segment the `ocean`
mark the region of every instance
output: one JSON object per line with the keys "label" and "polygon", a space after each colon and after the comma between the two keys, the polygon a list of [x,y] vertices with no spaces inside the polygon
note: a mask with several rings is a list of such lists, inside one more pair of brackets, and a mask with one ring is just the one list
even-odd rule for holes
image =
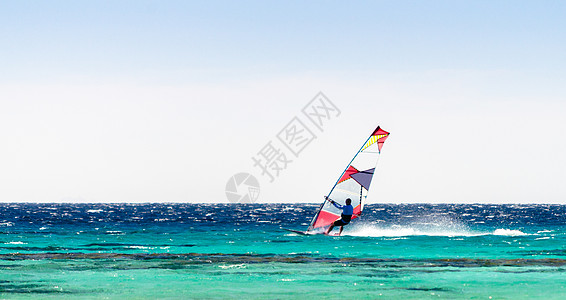
{"label": "ocean", "polygon": [[305,230],[319,204],[56,204],[0,203],[0,299],[321,299],[430,299],[566,299],[566,205],[416,204],[380,204],[366,205],[363,216],[345,227],[343,235],[338,237],[320,235],[304,236],[285,231],[280,228]]}

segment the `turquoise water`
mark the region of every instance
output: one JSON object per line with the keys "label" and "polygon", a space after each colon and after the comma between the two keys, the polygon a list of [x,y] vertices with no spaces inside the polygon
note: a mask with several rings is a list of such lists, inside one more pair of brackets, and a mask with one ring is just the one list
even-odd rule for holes
{"label": "turquoise water", "polygon": [[425,299],[430,298],[471,299],[565,299],[566,293],[566,205],[371,205],[366,207],[363,217],[345,228],[343,237],[295,235],[279,228],[305,229],[317,206],[308,204],[236,205],[147,204],[134,205],[112,204],[3,204],[0,211],[0,299],[37,298],[134,299],[183,298],[228,299],[232,298],[271,299],[337,298],[352,297],[359,299]]}

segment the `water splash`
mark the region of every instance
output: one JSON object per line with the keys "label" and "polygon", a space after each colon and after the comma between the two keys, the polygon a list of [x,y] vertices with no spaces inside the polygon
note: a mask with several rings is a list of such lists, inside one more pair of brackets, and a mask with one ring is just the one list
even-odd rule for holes
{"label": "water splash", "polygon": [[485,235],[486,233],[479,232],[471,230],[468,226],[456,219],[443,215],[430,215],[426,216],[414,217],[412,221],[407,224],[401,225],[380,226],[375,224],[357,224],[343,235],[359,236],[378,237],[420,236],[445,236],[449,237],[462,236],[474,236]]}
{"label": "water splash", "polygon": [[403,226],[395,225],[388,227],[382,227],[371,225],[364,225],[362,226],[357,226],[351,230],[343,233],[343,235],[352,236],[379,237],[391,237],[414,236],[445,236],[449,237],[462,236],[476,236],[485,235],[485,233],[477,232],[464,228],[440,228],[426,227],[411,225]]}

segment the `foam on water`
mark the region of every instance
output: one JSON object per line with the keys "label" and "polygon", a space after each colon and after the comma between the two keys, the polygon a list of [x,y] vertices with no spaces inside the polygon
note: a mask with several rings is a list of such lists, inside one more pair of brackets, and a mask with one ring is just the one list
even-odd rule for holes
{"label": "foam on water", "polygon": [[493,233],[493,235],[510,236],[521,236],[528,235],[519,230],[505,229],[496,229]]}
{"label": "foam on water", "polygon": [[435,228],[411,225],[407,226],[400,226],[396,225],[388,227],[382,227],[371,225],[355,226],[350,230],[344,231],[342,235],[347,236],[372,237],[395,237],[418,236],[435,236],[458,237],[469,237],[490,235],[499,236],[523,236],[530,235],[519,230],[509,229],[497,229],[492,232],[484,232],[474,231],[463,227],[459,228],[449,227],[445,227]]}
{"label": "foam on water", "polygon": [[440,215],[411,216],[411,220],[405,224],[380,225],[364,223],[358,223],[348,230],[344,235],[375,237],[389,237],[412,236],[445,236],[449,237],[460,236],[476,236],[486,234],[472,230],[464,223],[454,218],[442,214]]}
{"label": "foam on water", "polygon": [[468,229],[462,228],[461,229],[448,227],[446,228],[436,228],[416,226],[400,226],[380,227],[373,225],[354,226],[351,230],[343,232],[343,235],[350,236],[377,237],[392,237],[415,236],[445,236],[449,237],[462,236],[474,236],[485,235],[485,233],[475,232]]}
{"label": "foam on water", "polygon": [[7,242],[3,244],[10,245],[20,245],[27,244],[21,241],[10,241],[12,242]]}

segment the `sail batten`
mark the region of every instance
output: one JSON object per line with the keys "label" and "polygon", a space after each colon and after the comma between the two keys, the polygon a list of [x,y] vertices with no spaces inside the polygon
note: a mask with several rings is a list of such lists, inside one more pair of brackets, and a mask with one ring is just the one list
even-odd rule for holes
{"label": "sail batten", "polygon": [[[382,147],[389,134],[389,133],[378,126],[361,146],[331,189],[327,197],[344,206],[347,198],[351,198],[354,211],[353,219],[359,217],[363,210],[364,202],[368,192]],[[342,211],[333,205],[326,199],[321,205],[311,222],[307,231],[308,232],[327,227],[340,217]]]}

